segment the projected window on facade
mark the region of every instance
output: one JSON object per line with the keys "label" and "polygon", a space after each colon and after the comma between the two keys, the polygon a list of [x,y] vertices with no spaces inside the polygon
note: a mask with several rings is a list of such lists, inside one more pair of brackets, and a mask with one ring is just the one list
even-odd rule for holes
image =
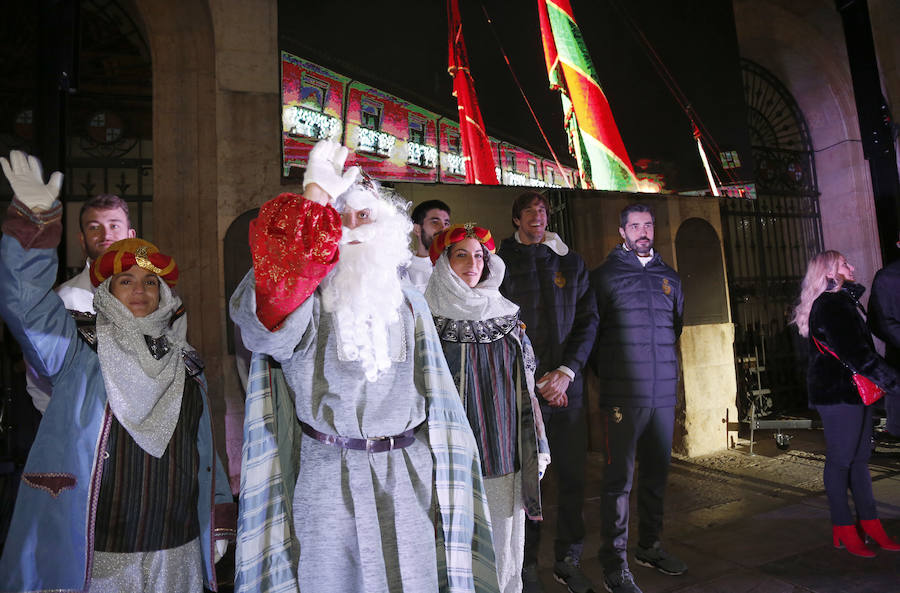
{"label": "projected window on facade", "polygon": [[309,74],[302,75],[302,83],[300,93],[300,106],[319,112],[324,110],[328,87],[328,83]]}
{"label": "projected window on facade", "polygon": [[409,134],[407,144],[407,148],[408,156],[407,161],[409,164],[421,167],[433,168],[437,165],[438,155],[437,148],[428,144],[426,140],[426,120],[416,115],[409,115]]}
{"label": "projected window on facade", "polygon": [[[322,138],[341,142],[351,151],[346,164],[358,166],[372,177],[381,181],[466,184],[465,149],[455,114],[439,114],[425,109],[402,98],[282,50],[281,55],[282,141],[283,175],[298,177],[305,166],[311,147]],[[498,179],[509,185],[542,185],[541,174],[547,161],[536,154],[509,144],[501,151],[501,140],[489,138]]]}
{"label": "projected window on facade", "polygon": [[363,99],[361,102],[361,110],[360,115],[361,121],[361,125],[366,128],[376,131],[380,129],[383,106],[369,99]]}

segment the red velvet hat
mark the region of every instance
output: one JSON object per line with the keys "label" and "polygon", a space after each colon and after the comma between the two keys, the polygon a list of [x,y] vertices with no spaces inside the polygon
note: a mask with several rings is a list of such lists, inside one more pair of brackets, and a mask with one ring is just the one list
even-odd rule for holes
{"label": "red velvet hat", "polygon": [[179,273],[178,267],[172,257],[160,253],[157,247],[148,241],[138,238],[128,238],[116,242],[109,246],[103,254],[92,262],[90,270],[91,281],[94,286],[98,286],[107,278],[127,270],[136,265],[157,275],[171,287],[176,285]]}
{"label": "red velvet hat", "polygon": [[495,253],[495,245],[491,233],[488,229],[476,226],[474,222],[469,222],[462,224],[452,225],[435,236],[429,251],[429,255],[433,265],[436,262],[442,252],[449,247],[456,243],[468,238],[474,238],[487,248],[490,253]]}

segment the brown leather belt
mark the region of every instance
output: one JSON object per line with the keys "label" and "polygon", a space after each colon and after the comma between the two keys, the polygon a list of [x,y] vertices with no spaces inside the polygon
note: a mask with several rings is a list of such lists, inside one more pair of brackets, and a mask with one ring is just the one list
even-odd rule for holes
{"label": "brown leather belt", "polygon": [[415,441],[415,434],[425,423],[419,425],[398,435],[382,437],[360,438],[347,437],[322,433],[304,422],[300,422],[303,433],[325,444],[347,449],[360,450],[375,453],[390,451],[407,447]]}

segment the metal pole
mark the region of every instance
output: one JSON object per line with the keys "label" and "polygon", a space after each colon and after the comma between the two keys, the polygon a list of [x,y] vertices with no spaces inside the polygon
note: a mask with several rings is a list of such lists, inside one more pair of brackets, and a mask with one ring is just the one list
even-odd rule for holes
{"label": "metal pole", "polygon": [[750,410],[750,456],[756,455],[753,450],[754,442],[754,434],[756,422],[755,413],[755,404],[751,401]]}

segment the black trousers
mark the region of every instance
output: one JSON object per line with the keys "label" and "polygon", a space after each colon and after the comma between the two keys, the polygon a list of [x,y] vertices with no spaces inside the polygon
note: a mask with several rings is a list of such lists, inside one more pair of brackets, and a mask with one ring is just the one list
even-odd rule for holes
{"label": "black trousers", "polygon": [[[584,408],[555,408],[542,405],[541,409],[550,449],[552,474],[556,477],[558,489],[558,514],[554,550],[556,560],[563,560],[568,553],[580,559],[585,531],[584,521],[582,515],[585,485],[585,468],[587,449],[587,429]],[[541,533],[541,522],[526,520],[524,565],[536,564]]]}
{"label": "black trousers", "polygon": [[848,503],[847,492],[849,486],[857,517],[863,521],[877,518],[876,502],[874,498],[869,465],[872,449],[872,406],[848,404],[836,404],[815,406],[823,422],[826,445],[826,454],[823,478],[829,505],[832,524],[837,526],[854,525],[856,521]]}
{"label": "black trousers", "polygon": [[606,409],[607,447],[601,497],[601,524],[602,542],[600,552],[600,561],[606,573],[627,567],[626,550],[628,538],[629,500],[634,478],[635,459],[638,463],[638,484],[637,505],[639,516],[638,545],[650,548],[659,538],[662,529],[664,496],[670,463],[674,420],[674,407],[662,408],[643,408],[618,407]]}

